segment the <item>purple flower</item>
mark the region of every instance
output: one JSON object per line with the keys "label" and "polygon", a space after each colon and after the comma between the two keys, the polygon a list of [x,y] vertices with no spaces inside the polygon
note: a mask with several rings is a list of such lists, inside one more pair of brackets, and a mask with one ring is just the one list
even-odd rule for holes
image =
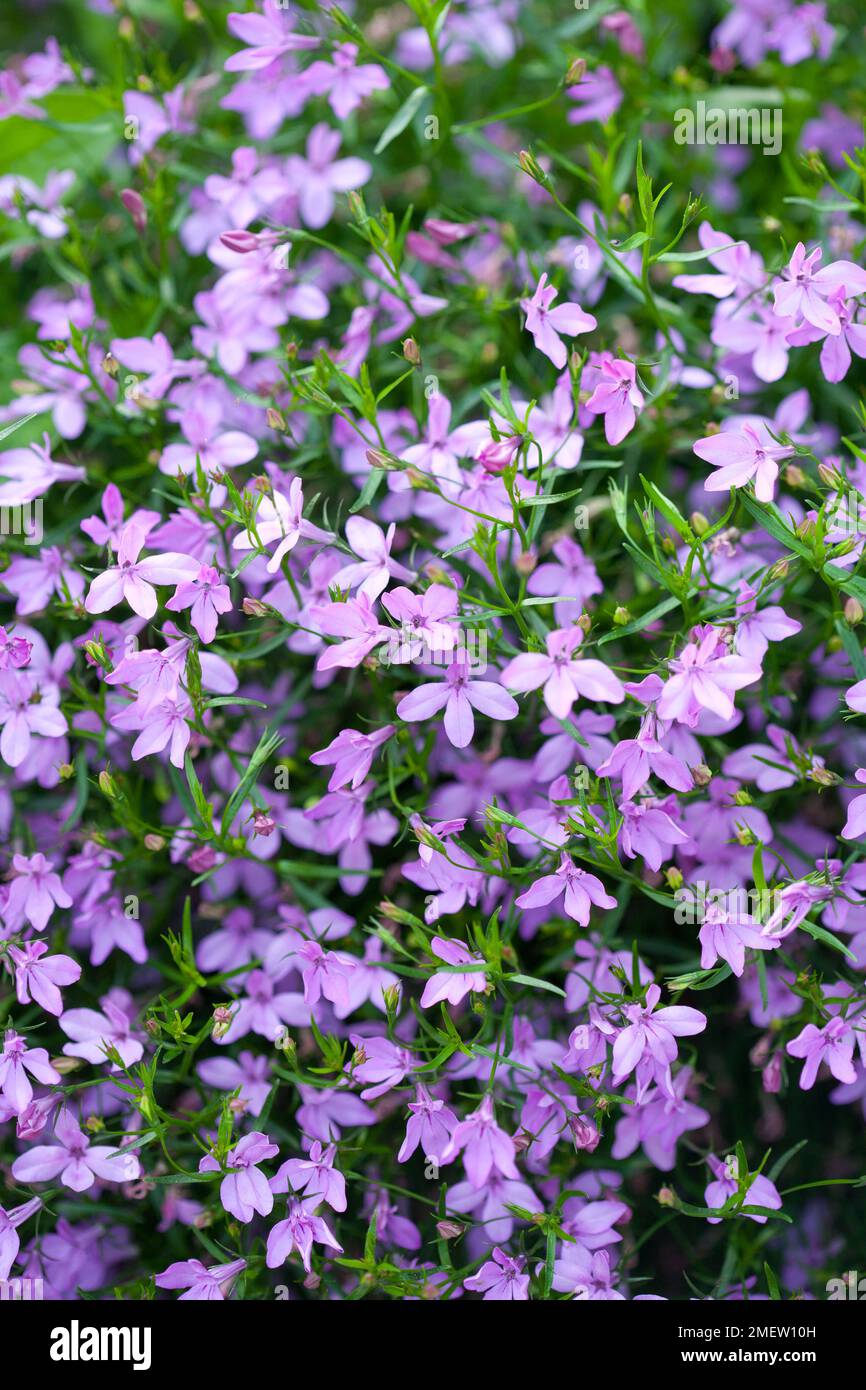
{"label": "purple flower", "polygon": [[333,765],[334,769],[328,784],[329,791],[334,791],[349,784],[354,791],[363,783],[368,774],[377,751],[394,734],[394,726],[389,724],[369,734],[364,734],[354,729],[342,729],[326,748],[311,754],[309,760],[314,765]]}
{"label": "purple flower", "polygon": [[477,1188],[483,1187],[494,1170],[509,1179],[518,1179],[518,1174],[514,1160],[515,1153],[513,1141],[496,1123],[492,1099],[489,1095],[484,1097],[479,1107],[454,1128],[449,1145],[442,1156],[442,1162],[450,1162],[462,1151],[465,1169],[470,1182]]}
{"label": "purple flower", "polygon": [[476,1274],[464,1280],[464,1288],[472,1292],[481,1292],[484,1301],[528,1301],[529,1276],[523,1273],[526,1261],[521,1257],[511,1257],[497,1246],[491,1253],[491,1259],[483,1264]]}
{"label": "purple flower", "polygon": [[840,286],[848,296],[866,293],[866,270],[849,261],[841,260],[818,269],[823,253],[819,246],[807,255],[804,244],[800,242],[796,246],[782,277],[774,286],[775,313],[802,320],[831,335],[839,335],[842,326],[837,311],[826,302]]}
{"label": "purple flower", "polygon": [[[33,735],[54,739],[64,736],[68,728],[66,717],[58,707],[58,694],[40,690],[35,679],[30,674],[0,669],[0,723],[3,727],[0,736],[0,755],[10,767],[19,768],[31,751]],[[4,582],[8,583],[9,569],[4,573]]]}
{"label": "purple flower", "polygon": [[28,1072],[45,1085],[60,1083],[60,1075],[50,1063],[47,1051],[43,1048],[28,1048],[24,1037],[7,1028],[0,1058],[0,1092],[11,1106],[14,1114],[19,1114],[27,1108],[33,1097],[33,1089],[28,1076]]}
{"label": "purple flower", "polygon": [[126,1067],[131,1067],[143,1057],[143,1047],[139,1037],[133,1029],[134,1006],[130,996],[121,990],[114,990],[100,1000],[103,1012],[85,1008],[66,1010],[60,1020],[60,1027],[70,1040],[63,1048],[63,1055],[80,1058],[93,1064],[106,1062],[106,1045],[113,1047]]}
{"label": "purple flower", "polygon": [[361,104],[362,100],[377,90],[387,90],[390,85],[389,80],[383,68],[374,64],[357,64],[358,48],[354,43],[334,44],[330,62],[318,61],[311,64],[304,74],[304,80],[311,91],[318,95],[326,95],[334,113],[339,120],[344,120]]}
{"label": "purple flower", "polygon": [[442,1100],[432,1097],[424,1086],[419,1083],[416,1088],[416,1100],[408,1103],[410,1114],[407,1124],[406,1135],[397,1156],[397,1161],[404,1164],[420,1146],[424,1158],[443,1162],[458,1120]]}
{"label": "purple flower", "polygon": [[567,352],[559,334],[571,337],[594,330],[598,324],[594,316],[583,311],[577,303],[567,302],[555,307],[551,306],[559,291],[547,283],[547,274],[542,274],[532,297],[521,301],[521,306],[526,316],[526,330],[532,334],[536,347],[549,358],[558,369],[563,370],[567,361]]}
{"label": "purple flower", "polygon": [[263,547],[275,539],[280,542],[266,565],[268,573],[278,573],[284,555],[291,551],[302,538],[327,543],[333,539],[332,535],[303,518],[304,499],[301,480],[296,477],[290,481],[288,497],[275,489],[272,497],[261,496],[249,528],[233,538],[232,548],[247,551],[257,549],[260,542]]}
{"label": "purple flower", "polygon": [[708,970],[721,958],[727,962],[736,976],[741,978],[745,965],[745,952],[747,948],[765,951],[775,949],[779,944],[779,939],[769,935],[749,916],[731,917],[726,911],[715,904],[710,904],[706,910],[705,919],[699,931],[699,938],[701,945],[701,967]]}
{"label": "purple flower", "polygon": [[703,1031],[707,1024],[706,1016],[697,1010],[684,1006],[670,1006],[656,1009],[662,990],[653,983],[647,990],[645,1004],[625,1004],[621,1011],[626,1023],[614,1042],[613,1055],[613,1076],[617,1084],[634,1070],[646,1054],[655,1063],[657,1075],[666,1076],[671,1064],[677,1057],[677,1037],[694,1035]]}
{"label": "purple flower", "polygon": [[694,727],[702,711],[709,711],[723,719],[730,719],[735,711],[731,693],[760,679],[760,668],[741,657],[730,655],[718,629],[708,627],[693,634],[696,638],[685,647],[678,658],[668,661],[672,673],[666,681],[657,706],[659,717],[672,720]]}
{"label": "purple flower", "polygon": [[338,1212],[344,1212],[347,1208],[345,1177],[335,1166],[336,1146],[332,1144],[325,1149],[317,1139],[311,1144],[308,1159],[290,1159],[284,1162],[270,1181],[271,1191],[275,1194],[287,1192],[289,1188],[296,1192],[302,1192],[312,1208],[316,1198],[325,1202]]}
{"label": "purple flower", "polygon": [[852,1058],[855,1042],[855,1034],[850,1024],[841,1017],[834,1017],[820,1030],[815,1024],[807,1024],[798,1036],[787,1043],[786,1050],[789,1055],[805,1060],[799,1083],[801,1089],[808,1090],[814,1085],[821,1063],[825,1062],[833,1076],[843,1084],[852,1084],[857,1078]]}
{"label": "purple flower", "polygon": [[628,360],[614,358],[610,353],[603,353],[598,368],[590,369],[594,389],[585,406],[586,411],[596,415],[603,414],[605,421],[605,435],[609,445],[617,445],[634,429],[638,412],[643,408],[644,398],[636,384],[636,365]]}
{"label": "purple flower", "polygon": [[286,167],[287,176],[298,196],[302,221],[314,230],[324,227],[333,215],[335,204],[334,192],[344,192],[361,188],[369,179],[373,170],[367,162],[356,157],[334,159],[341,145],[341,135],[320,122],[309,133],[306,146],[306,156],[290,155]]}
{"label": "purple flower", "polygon": [[[724,1207],[729,1198],[738,1192],[738,1161],[735,1155],[729,1155],[724,1164],[712,1154],[707,1157],[707,1163],[714,1175],[714,1179],[706,1186],[704,1196],[707,1207],[716,1209]],[[748,1183],[744,1205],[765,1207],[769,1210],[781,1210],[782,1199],[773,1183],[767,1178],[759,1174]],[[765,1215],[740,1212],[742,1216],[759,1224],[765,1224],[769,1218]],[[709,1224],[719,1224],[721,1217],[707,1217]]]}
{"label": "purple flower", "polygon": [[138,523],[129,522],[121,533],[118,548],[118,566],[110,568],[93,580],[85,600],[85,606],[90,613],[103,613],[125,600],[139,616],[149,620],[155,615],[158,605],[154,585],[166,586],[193,580],[201,567],[191,556],[170,552],[144,559],[138,559],[147,539],[146,531]]}
{"label": "purple flower", "polygon": [[763,502],[773,502],[779,462],[795,453],[793,448],[776,444],[769,440],[764,440],[751,424],[743,424],[738,431],[725,430],[698,440],[693,447],[694,454],[719,470],[704,482],[705,490],[712,492],[725,491],[732,487],[740,487],[753,480],[757,499]]}
{"label": "purple flower", "polygon": [[450,742],[457,748],[463,748],[471,743],[475,731],[473,708],[494,719],[507,720],[515,718],[519,712],[516,701],[499,685],[489,681],[474,680],[471,676],[471,667],[465,651],[461,650],[456,660],[447,667],[444,681],[426,683],[413,690],[398,703],[396,711],[399,717],[409,722],[417,722],[429,718],[444,707],[444,728]]}
{"label": "purple flower", "polygon": [[279,1268],[296,1248],[307,1273],[311,1268],[311,1254],[313,1242],[325,1245],[341,1254],[343,1249],[324,1220],[313,1213],[319,1202],[318,1194],[309,1201],[290,1201],[286,1219],[276,1224],[269,1233],[267,1242],[266,1263],[268,1268]]}
{"label": "purple flower", "polygon": [[572,125],[591,121],[606,122],[618,109],[623,99],[623,93],[610,67],[601,65],[593,71],[585,73],[579,84],[568,88],[566,94],[577,105],[569,110],[567,119]]}
{"label": "purple flower", "polygon": [[66,986],[76,982],[81,977],[81,967],[71,957],[60,954],[51,955],[44,959],[49,949],[46,943],[40,941],[27,943],[21,947],[9,946],[8,953],[15,966],[17,999],[23,1006],[32,1000],[47,1012],[59,1016],[64,1010],[59,986]]}
{"label": "purple flower", "polygon": [[[277,1155],[280,1150],[263,1133],[255,1131],[243,1137],[226,1155],[225,1166],[230,1170],[220,1183],[220,1197],[223,1207],[240,1222],[249,1223],[256,1213],[266,1217],[273,1210],[273,1196],[268,1180],[257,1165]],[[208,1154],[199,1162],[199,1171],[219,1171],[219,1164]]]}
{"label": "purple flower", "polygon": [[566,914],[583,926],[588,925],[592,905],[609,909],[617,907],[616,899],[607,894],[601,881],[594,875],[576,866],[568,854],[563,853],[558,867],[554,873],[538,879],[522,894],[516,899],[516,905],[525,909],[545,906],[565,894],[563,907]]}
{"label": "purple flower", "polygon": [[139,1161],[133,1153],[118,1152],[115,1146],[93,1146],[66,1109],[61,1109],[55,1122],[54,1131],[58,1144],[38,1146],[29,1150],[17,1158],[12,1167],[12,1174],[19,1183],[46,1182],[59,1176],[61,1183],[75,1192],[87,1191],[98,1177],[105,1182],[125,1183],[137,1179],[141,1173]]}
{"label": "purple flower", "polygon": [[[425,1008],[442,1001],[447,1001],[454,1005],[458,1005],[469,992],[483,993],[487,987],[488,981],[483,971],[462,972],[458,970],[436,971],[428,980],[420,1001],[421,1007]],[[430,943],[430,951],[449,966],[457,966],[482,963],[484,959],[480,955],[472,953],[459,941],[435,936]]]}
{"label": "purple flower", "polygon": [[231,12],[227,20],[229,32],[247,46],[247,50],[230,56],[225,63],[225,70],[231,72],[260,70],[293,51],[316,48],[319,44],[318,38],[300,35],[290,29],[291,18],[287,10],[276,0],[263,0],[263,14]]}
{"label": "purple flower", "polygon": [[44,930],[56,907],[67,908],[72,906],[72,899],[63,886],[50,861],[41,852],[29,857],[19,854],[13,855],[12,866],[14,873],[6,905],[6,915],[13,920],[27,919],[36,931]]}
{"label": "purple flower", "polygon": [[549,711],[558,719],[566,719],[570,714],[574,701],[582,696],[594,700],[616,703],[623,701],[624,695],[621,683],[614,673],[601,661],[583,658],[575,659],[574,654],[584,638],[583,628],[576,626],[570,629],[562,629],[549,633],[546,639],[547,653],[524,653],[510,661],[500,676],[502,684],[521,694],[544,685],[544,698]]}
{"label": "purple flower", "polygon": [[165,1289],[183,1288],[187,1291],[180,1295],[179,1301],[203,1301],[223,1300],[228,1297],[233,1280],[246,1268],[246,1261],[241,1258],[226,1264],[206,1267],[197,1258],[173,1263],[155,1277],[155,1286]]}
{"label": "purple flower", "polygon": [[0,1205],[0,1284],[8,1279],[12,1267],[18,1256],[20,1240],[17,1234],[17,1228],[32,1215],[42,1207],[41,1197],[34,1197],[25,1203],[7,1211]]}

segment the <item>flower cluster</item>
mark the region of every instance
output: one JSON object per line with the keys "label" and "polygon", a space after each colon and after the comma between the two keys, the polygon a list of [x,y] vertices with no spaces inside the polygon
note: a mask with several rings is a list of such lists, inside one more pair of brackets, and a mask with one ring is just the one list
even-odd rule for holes
{"label": "flower cluster", "polygon": [[[866,586],[860,570],[866,536],[866,144],[862,123],[813,97],[830,86],[861,109],[857,61],[819,3],[723,4],[710,38],[685,0],[657,19],[641,5],[575,18],[543,0],[412,0],[411,6],[118,4],[79,0],[49,11],[23,3],[20,34],[0,76],[0,280],[11,308],[0,397],[0,1161],[0,1277],[41,1278],[47,1297],[315,1298],[665,1299],[811,1296],[861,1254],[865,1223],[844,1202],[861,1177],[866,1094]],[[764,122],[730,124],[738,84],[769,108],[795,68],[799,99],[785,109],[785,159],[758,145]],[[724,83],[727,140],[675,141],[673,106],[707,105]]]}

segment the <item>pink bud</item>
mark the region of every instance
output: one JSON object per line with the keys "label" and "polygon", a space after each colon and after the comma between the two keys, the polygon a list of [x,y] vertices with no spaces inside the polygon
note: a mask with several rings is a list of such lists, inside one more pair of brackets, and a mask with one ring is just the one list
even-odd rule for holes
{"label": "pink bud", "polygon": [[257,250],[261,244],[257,235],[246,230],[235,229],[224,232],[220,236],[220,241],[228,249],[241,254],[246,254]]}
{"label": "pink bud", "polygon": [[123,189],[120,193],[120,200],[131,217],[136,230],[139,234],[143,233],[147,225],[147,213],[144,202],[140,194],[135,189]]}
{"label": "pink bud", "polygon": [[781,1088],[781,1054],[777,1051],[767,1063],[762,1074],[762,1081],[764,1092],[771,1094],[777,1094]]}

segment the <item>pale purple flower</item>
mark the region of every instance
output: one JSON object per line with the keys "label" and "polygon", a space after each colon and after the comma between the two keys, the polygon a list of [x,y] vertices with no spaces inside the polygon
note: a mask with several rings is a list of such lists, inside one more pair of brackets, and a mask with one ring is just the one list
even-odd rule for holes
{"label": "pale purple flower", "polygon": [[33,1097],[33,1089],[28,1076],[28,1072],[44,1085],[58,1084],[62,1078],[49,1061],[48,1052],[43,1048],[28,1048],[25,1038],[8,1028],[4,1037],[2,1056],[0,1054],[0,1093],[11,1106],[14,1114],[20,1114],[30,1103]]}
{"label": "pale purple flower", "polygon": [[12,866],[15,875],[11,882],[6,907],[6,915],[15,919],[26,918],[36,931],[43,931],[56,907],[67,908],[72,906],[72,899],[64,888],[58,875],[54,872],[53,863],[40,852],[29,857],[19,854],[13,855]]}
{"label": "pale purple flower", "polygon": [[650,714],[642,723],[637,738],[616,742],[611,755],[595,769],[599,777],[621,777],[623,798],[629,802],[653,775],[677,791],[690,792],[694,785],[690,771],[684,761],[665,750],[654,734],[655,720]]}
{"label": "pale purple flower", "polygon": [[[704,1195],[706,1207],[716,1209],[724,1207],[729,1198],[738,1192],[738,1160],[735,1155],[729,1155],[724,1163],[712,1154],[706,1159],[715,1179],[706,1186]],[[759,1174],[748,1183],[744,1206],[757,1206],[772,1210],[781,1210],[782,1199],[775,1186],[769,1178]],[[759,1224],[765,1224],[769,1218],[765,1215],[740,1212],[745,1218]],[[719,1224],[721,1217],[707,1217],[709,1224]]]}
{"label": "pale purple flower", "polygon": [[826,1063],[832,1075],[842,1084],[851,1084],[857,1080],[857,1074],[852,1060],[856,1036],[849,1022],[840,1017],[834,1017],[820,1029],[815,1024],[807,1024],[798,1036],[787,1043],[786,1050],[790,1056],[805,1059],[799,1083],[801,1089],[808,1090],[814,1085],[821,1062]]}
{"label": "pale purple flower", "polygon": [[453,1132],[458,1122],[455,1115],[442,1100],[431,1096],[426,1087],[418,1083],[416,1089],[416,1100],[408,1103],[410,1114],[407,1124],[405,1137],[397,1156],[397,1161],[402,1164],[409,1159],[419,1146],[425,1159],[442,1162],[449,1147]]}
{"label": "pale purple flower", "polygon": [[628,360],[615,358],[609,353],[603,353],[599,367],[592,370],[593,391],[585,406],[585,410],[592,415],[604,414],[606,439],[609,445],[617,445],[632,431],[636,423],[637,415],[644,405],[644,398],[636,383],[636,365]]}
{"label": "pale purple flower", "polygon": [[343,1249],[324,1220],[313,1213],[320,1201],[317,1194],[311,1198],[308,1206],[305,1201],[290,1201],[286,1219],[276,1224],[269,1233],[267,1242],[266,1263],[268,1268],[279,1268],[296,1249],[305,1269],[309,1274],[311,1267],[312,1243],[322,1244],[342,1255]]}
{"label": "pale purple flower", "polygon": [[354,43],[341,43],[334,46],[330,62],[316,61],[304,72],[304,80],[310,91],[318,95],[326,95],[331,107],[338,119],[344,120],[361,104],[362,100],[378,90],[387,90],[390,84],[384,69],[376,64],[357,64],[358,48]]}
{"label": "pale purple flower", "polygon": [[[230,1170],[220,1183],[220,1197],[223,1207],[240,1222],[245,1224],[252,1220],[256,1213],[266,1217],[273,1210],[273,1196],[268,1180],[257,1165],[279,1154],[278,1146],[270,1142],[265,1134],[255,1131],[244,1136],[226,1155],[225,1166]],[[199,1171],[219,1170],[219,1165],[209,1156],[204,1156],[199,1165]]]}
{"label": "pale purple flower", "polygon": [[366,1087],[360,1092],[363,1101],[373,1100],[399,1085],[418,1063],[409,1049],[384,1037],[366,1036],[351,1034],[351,1040],[356,1050],[352,1068],[352,1076]]}
{"label": "pale purple flower", "polygon": [[567,88],[566,95],[576,104],[568,112],[567,120],[573,125],[591,121],[606,122],[618,109],[623,99],[623,92],[617,81],[611,68],[606,65],[600,65],[592,71],[586,72],[578,85]]}
{"label": "pale purple flower", "polygon": [[444,681],[426,683],[413,690],[398,703],[396,711],[400,718],[412,723],[428,719],[444,707],[444,728],[450,742],[457,748],[466,747],[472,740],[475,730],[473,708],[496,720],[509,720],[515,718],[519,712],[517,703],[501,686],[493,682],[473,679],[469,662],[464,651],[460,650],[458,657],[446,670]]}
{"label": "pale purple flower", "polygon": [[720,906],[711,903],[707,908],[699,933],[702,969],[710,969],[719,958],[727,962],[736,976],[741,978],[745,965],[745,952],[747,948],[765,951],[775,949],[779,943],[778,939],[766,934],[759,923],[749,916],[743,914],[732,916]]}
{"label": "pale purple flower", "polygon": [[[435,972],[427,981],[420,1003],[425,1008],[445,1000],[456,1006],[470,992],[483,993],[487,987],[487,979],[484,971],[471,971],[448,970]],[[430,951],[449,966],[457,966],[483,963],[483,957],[471,952],[460,942],[450,938],[434,937],[430,944]]]}
{"label": "pale purple flower", "polygon": [[30,1149],[16,1159],[12,1167],[13,1178],[22,1183],[47,1182],[59,1176],[61,1183],[76,1193],[90,1189],[97,1178],[105,1182],[124,1183],[133,1181],[141,1176],[140,1162],[133,1153],[118,1151],[115,1145],[94,1146],[65,1108],[58,1113],[54,1128],[56,1144],[39,1146]]}
{"label": "pale purple flower", "polygon": [[732,487],[740,487],[753,480],[756,498],[764,503],[772,502],[779,470],[777,463],[795,453],[792,447],[774,444],[770,439],[763,439],[752,425],[744,422],[738,431],[724,430],[696,441],[693,447],[694,454],[719,470],[704,481],[705,490],[711,492],[726,491]]}
{"label": "pale purple flower", "polygon": [[377,751],[394,734],[394,726],[389,724],[367,735],[351,728],[343,729],[337,737],[325,748],[310,755],[309,760],[314,765],[333,765],[334,769],[327,786],[331,792],[349,784],[355,790],[363,783],[368,774]]}
{"label": "pale purple flower", "polygon": [[114,990],[100,999],[103,1012],[88,1008],[65,1010],[58,1024],[70,1041],[63,1046],[64,1055],[82,1059],[96,1065],[106,1063],[106,1046],[110,1046],[118,1053],[124,1066],[131,1067],[142,1058],[144,1050],[139,1036],[133,1028],[134,1007],[130,996],[123,991]]}
{"label": "pale purple flower", "polygon": [[107,570],[93,580],[85,600],[85,606],[90,613],[103,613],[113,608],[124,599],[139,617],[150,619],[156,614],[158,604],[155,586],[175,585],[193,580],[199,572],[200,564],[190,556],[175,552],[168,552],[139,560],[140,553],[147,541],[147,533],[138,523],[132,522],[126,525],[120,536],[118,547],[118,565]]}
{"label": "pale purple flower", "polygon": [[372,603],[380,596],[392,578],[413,582],[416,574],[392,558],[391,553],[396,527],[392,522],[386,533],[373,522],[359,516],[353,516],[346,522],[345,529],[347,542],[359,560],[343,567],[334,575],[332,583],[340,589],[356,589],[359,596],[366,596]]}
{"label": "pale purple flower", "polygon": [[180,583],[171,599],[165,605],[167,610],[175,612],[191,609],[189,620],[203,642],[210,644],[214,640],[219,616],[233,610],[229,586],[221,582],[218,570],[211,566],[203,565],[194,579]]}
{"label": "pale purple flower", "polygon": [[[29,673],[3,669],[0,673],[0,723],[3,727],[0,736],[0,756],[10,767],[18,768],[31,753],[33,735],[54,739],[62,737],[68,730],[67,718],[58,707],[59,695],[56,689],[40,689],[35,678]],[[2,577],[7,580],[8,572]]]}
{"label": "pale purple flower", "polygon": [[356,157],[335,159],[341,143],[340,133],[330,128],[323,122],[313,127],[307,138],[306,155],[290,155],[286,165],[286,174],[298,197],[302,221],[314,230],[324,227],[332,217],[335,206],[335,193],[358,189],[368,181],[372,172],[371,166],[365,161]]}
{"label": "pale purple flower", "polygon": [[734,713],[732,693],[760,679],[760,667],[739,656],[730,655],[717,628],[696,629],[697,640],[690,641],[677,658],[668,662],[671,674],[665,683],[657,707],[659,716],[695,727],[702,711],[706,710],[724,719],[730,719]]}
{"label": "pale purple flower", "polygon": [[20,1241],[16,1229],[41,1208],[43,1200],[39,1197],[34,1197],[25,1203],[7,1211],[0,1205],[0,1284],[8,1279],[11,1269],[17,1258],[20,1246]]}
{"label": "pale purple flower", "polygon": [[246,1267],[246,1261],[240,1258],[229,1263],[207,1267],[196,1259],[171,1263],[164,1271],[155,1275],[155,1286],[165,1289],[185,1289],[178,1301],[222,1301],[228,1297],[233,1281]]}
{"label": "pale purple flower", "polygon": [[519,1175],[514,1162],[515,1153],[513,1141],[496,1123],[492,1098],[487,1094],[477,1109],[455,1127],[449,1144],[442,1157],[443,1162],[451,1162],[461,1151],[468,1178],[476,1188],[483,1187],[494,1170],[511,1179],[517,1179]]}
{"label": "pale purple flower", "polygon": [[81,977],[81,967],[71,957],[61,954],[47,955],[49,948],[45,942],[38,941],[26,943],[20,947],[9,945],[8,953],[15,966],[17,999],[23,1006],[32,1000],[48,1013],[58,1016],[63,1012],[62,998],[59,986],[65,986],[76,982]]}
{"label": "pale purple flower", "polygon": [[622,1301],[625,1297],[614,1285],[614,1275],[611,1268],[609,1251],[603,1250],[591,1251],[581,1244],[564,1243],[561,1254],[554,1264],[553,1289],[559,1292],[569,1292],[576,1300],[599,1301]]}
{"label": "pale purple flower", "polygon": [[648,868],[656,872],[663,862],[671,858],[673,846],[687,841],[689,837],[673,820],[664,808],[664,804],[653,800],[645,800],[641,802],[625,801],[618,808],[623,818],[618,837],[623,854],[628,858],[642,857]]}
{"label": "pale purple flower", "polygon": [[705,1030],[707,1023],[706,1016],[698,1010],[685,1006],[656,1007],[661,996],[659,985],[653,984],[647,990],[645,1004],[626,1004],[622,1006],[622,1013],[627,1022],[615,1040],[613,1052],[613,1074],[617,1084],[634,1070],[646,1054],[655,1062],[657,1074],[666,1073],[677,1056],[676,1037],[691,1036]]}
{"label": "pale purple flower", "polygon": [[291,30],[291,17],[287,9],[276,0],[263,0],[262,13],[254,12],[244,13],[230,12],[227,20],[229,32],[247,46],[246,50],[229,56],[224,65],[227,72],[256,71],[262,69],[291,52],[319,47],[319,38],[298,34]]}
{"label": "pale purple flower", "polygon": [[574,701],[582,696],[589,699],[617,703],[623,700],[624,694],[621,682],[603,662],[593,659],[575,658],[575,653],[583,641],[583,628],[576,626],[570,629],[559,629],[548,634],[546,638],[547,654],[532,652],[519,655],[509,662],[500,676],[502,684],[519,693],[524,693],[543,685],[545,702],[552,715],[561,720],[566,719],[570,714]]}
{"label": "pale purple flower", "polygon": [[775,310],[778,314],[805,320],[817,328],[834,336],[840,334],[842,326],[837,311],[827,302],[835,291],[841,287],[848,296],[863,294],[866,290],[866,270],[849,261],[839,260],[819,269],[823,253],[821,247],[816,247],[807,255],[804,244],[799,242],[783,272],[782,279],[775,282],[774,289]]}
{"label": "pale purple flower", "polygon": [[521,1257],[511,1257],[497,1246],[491,1253],[491,1259],[484,1263],[475,1275],[468,1277],[462,1286],[469,1291],[483,1293],[482,1301],[528,1301],[529,1276],[523,1272],[525,1267],[525,1259]]}
{"label": "pale purple flower", "polygon": [[272,497],[262,496],[249,529],[239,533],[232,541],[233,548],[246,551],[258,548],[258,542],[265,546],[275,539],[280,542],[266,566],[268,573],[278,573],[284,555],[291,551],[301,539],[326,543],[334,539],[332,535],[303,518],[303,490],[300,478],[295,477],[290,481],[288,497],[276,489]]}
{"label": "pale purple flower", "polygon": [[563,853],[558,867],[554,873],[537,879],[529,888],[516,899],[516,906],[526,909],[544,906],[555,901],[564,893],[564,912],[583,926],[588,925],[591,907],[596,906],[609,909],[617,907],[616,899],[607,894],[601,881],[594,875],[576,866],[568,854]]}
{"label": "pale purple flower", "polygon": [[558,292],[552,285],[548,285],[546,272],[541,277],[532,297],[521,301],[521,306],[526,317],[525,328],[532,334],[536,347],[549,358],[558,369],[563,369],[567,361],[567,350],[559,335],[572,337],[594,330],[598,324],[594,316],[583,311],[578,304],[569,301],[551,308]]}
{"label": "pale purple flower", "polygon": [[197,360],[184,361],[175,359],[172,348],[164,334],[157,332],[152,339],[141,337],[126,339],[113,339],[110,344],[111,354],[124,366],[134,373],[143,375],[144,379],[133,388],[132,399],[138,396],[150,400],[161,400],[178,378],[202,376],[206,368],[205,363]]}
{"label": "pale purple flower", "polygon": [[336,1145],[332,1144],[324,1148],[320,1141],[316,1140],[311,1144],[308,1159],[294,1158],[284,1162],[270,1181],[271,1192],[278,1194],[290,1190],[303,1193],[312,1208],[314,1198],[327,1203],[334,1211],[343,1212],[347,1209],[345,1177],[335,1166]]}
{"label": "pale purple flower", "polygon": [[556,560],[540,564],[529,577],[526,590],[534,596],[548,596],[554,599],[554,611],[556,622],[563,628],[571,626],[580,616],[590,597],[603,592],[603,585],[594,564],[578,543],[566,535],[555,542],[551,552]]}
{"label": "pale purple flower", "polygon": [[254,1054],[247,1050],[241,1050],[236,1060],[231,1057],[216,1057],[207,1059],[199,1064],[197,1070],[205,1084],[227,1092],[238,1091],[237,1102],[251,1115],[257,1118],[266,1103],[271,1087],[269,1076],[271,1064],[266,1056]]}

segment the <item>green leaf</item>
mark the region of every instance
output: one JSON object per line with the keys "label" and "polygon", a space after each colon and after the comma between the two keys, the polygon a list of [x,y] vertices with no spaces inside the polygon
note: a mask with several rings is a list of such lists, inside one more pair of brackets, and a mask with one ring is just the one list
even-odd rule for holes
{"label": "green leaf", "polygon": [[429,93],[429,89],[423,85],[413,89],[409,96],[392,118],[381,135],[374,149],[374,154],[379,154],[389,146],[406,128],[415,116],[425,98]]}

